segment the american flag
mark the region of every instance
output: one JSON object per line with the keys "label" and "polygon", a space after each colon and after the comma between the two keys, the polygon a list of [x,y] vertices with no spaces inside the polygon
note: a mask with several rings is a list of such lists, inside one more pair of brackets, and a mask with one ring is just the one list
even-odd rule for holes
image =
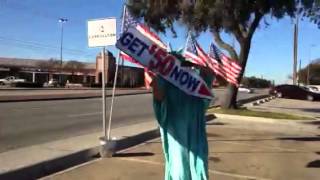
{"label": "american flag", "polygon": [[[134,18],[130,13],[126,6],[124,7],[123,18],[123,25],[121,28],[121,33],[128,31],[129,28],[132,27],[136,28],[139,31],[150,39],[156,44],[165,49],[166,49],[166,45],[160,40],[159,36],[151,31],[150,28],[144,25],[137,20],[139,19]],[[137,65],[138,67],[142,67],[142,65],[136,60],[130,56],[125,53],[121,51],[120,54],[120,58],[122,58],[124,60],[128,61]],[[150,75],[147,73],[149,73],[145,68],[145,85],[148,90],[150,87],[151,80],[152,80]]]}
{"label": "american flag", "polygon": [[124,8],[123,19],[123,23],[121,29],[122,32],[121,33],[128,31],[129,28],[132,27],[137,27],[135,26],[139,25],[139,21],[131,15],[126,6]]}
{"label": "american flag", "polygon": [[209,55],[209,67],[213,69],[216,74],[219,75],[225,79],[229,82],[237,86],[239,85],[238,81],[237,79],[242,69],[240,65],[239,65],[234,61],[225,55],[212,43],[210,46]]}
{"label": "american flag", "polygon": [[202,66],[206,66],[206,64],[207,58],[202,54],[204,53],[198,51],[202,51],[202,49],[198,44],[193,36],[192,36],[190,32],[187,38],[186,46],[183,55],[184,53],[185,58],[195,64],[201,65]]}

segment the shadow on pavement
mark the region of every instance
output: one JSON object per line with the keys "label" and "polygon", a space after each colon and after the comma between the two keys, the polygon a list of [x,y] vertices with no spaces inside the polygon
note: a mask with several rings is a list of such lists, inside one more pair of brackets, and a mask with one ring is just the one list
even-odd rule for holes
{"label": "shadow on pavement", "polygon": [[316,125],[320,125],[320,121],[311,121],[307,122],[304,122],[304,124]]}
{"label": "shadow on pavement", "polygon": [[220,137],[220,135],[212,133],[207,132],[207,137]]}
{"label": "shadow on pavement", "polygon": [[219,162],[221,161],[221,159],[217,157],[212,157],[211,155],[208,159],[210,160],[208,161]]}
{"label": "shadow on pavement", "polygon": [[208,114],[210,115],[206,115],[206,121],[210,121],[216,119],[217,117],[213,114]]}
{"label": "shadow on pavement", "polygon": [[114,155],[113,157],[138,157],[153,156],[154,154],[155,153],[147,152],[138,152],[136,153],[119,153]]}
{"label": "shadow on pavement", "polygon": [[314,160],[316,161],[312,161],[307,164],[307,167],[310,168],[320,168],[320,160]]}
{"label": "shadow on pavement", "polygon": [[218,122],[207,122],[206,125],[226,125],[226,123]]}
{"label": "shadow on pavement", "polygon": [[283,138],[279,138],[277,139],[284,140],[288,140],[303,141],[320,141],[320,137],[287,137]]}

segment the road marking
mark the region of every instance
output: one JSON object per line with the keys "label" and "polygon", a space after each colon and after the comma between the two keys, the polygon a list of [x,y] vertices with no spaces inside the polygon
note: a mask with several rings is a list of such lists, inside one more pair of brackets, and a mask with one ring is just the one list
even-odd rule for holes
{"label": "road marking", "polygon": [[[262,178],[253,176],[241,175],[242,174],[229,173],[220,171],[212,170],[208,169],[209,173],[214,174],[226,176],[242,179],[247,179],[264,180],[272,180],[270,179]],[[120,159],[130,161],[144,163],[149,164],[161,166],[164,166],[164,164],[159,162],[152,161],[139,159],[133,158],[122,158]]]}
{"label": "road marking", "polygon": [[90,116],[102,114],[102,112],[93,112],[91,113],[74,114],[70,114],[66,116],[68,117],[72,117],[70,118],[85,116]]}

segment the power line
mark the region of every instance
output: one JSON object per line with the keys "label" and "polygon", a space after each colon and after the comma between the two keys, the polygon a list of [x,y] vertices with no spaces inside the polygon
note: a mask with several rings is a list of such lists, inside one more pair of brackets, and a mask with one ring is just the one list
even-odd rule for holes
{"label": "power line", "polygon": [[[11,44],[14,45],[15,48],[20,48],[28,50],[33,52],[37,52],[38,54],[39,50],[44,50],[46,54],[47,53],[51,51],[51,48],[50,48],[39,46],[32,45],[28,44],[18,43],[20,42],[9,41],[5,40],[6,44],[5,45],[7,46]],[[95,56],[94,54],[82,54],[70,52],[65,52],[69,55],[76,55],[81,57],[90,58],[92,59],[92,56],[96,57]],[[57,50],[58,52],[58,49],[54,49]],[[1,42],[1,38],[0,40]]]}
{"label": "power line", "polygon": [[[59,50],[59,47],[51,45],[41,43],[32,41],[27,41],[21,40],[0,36],[0,41],[4,41],[8,42],[12,41],[17,43],[29,45],[30,46],[43,48]],[[73,54],[80,54],[95,55],[92,53],[88,53],[82,50],[68,48],[64,48],[64,51],[66,51]]]}

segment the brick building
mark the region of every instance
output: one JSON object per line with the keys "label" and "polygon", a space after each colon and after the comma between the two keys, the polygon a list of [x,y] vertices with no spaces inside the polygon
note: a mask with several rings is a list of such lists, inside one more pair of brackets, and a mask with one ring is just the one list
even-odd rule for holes
{"label": "brick building", "polygon": [[[7,58],[3,57],[0,57],[0,78],[4,78],[8,76],[14,76],[18,78],[26,79],[27,82],[43,83],[47,82],[51,79],[61,79],[64,84],[68,81],[73,83],[92,84],[102,84],[102,61],[101,54],[96,55],[96,62],[94,63],[81,62],[81,68],[76,69],[60,68],[65,66],[69,61],[64,61],[60,67],[60,61],[54,61],[59,63],[54,66],[49,64],[50,60],[40,59]],[[144,86],[144,76],[143,69],[134,67],[120,66],[119,69],[118,80],[117,78],[119,86],[131,87]],[[105,53],[106,66],[105,68],[107,72],[106,75],[106,82],[110,87],[113,83],[116,66],[115,57],[109,52]]]}

